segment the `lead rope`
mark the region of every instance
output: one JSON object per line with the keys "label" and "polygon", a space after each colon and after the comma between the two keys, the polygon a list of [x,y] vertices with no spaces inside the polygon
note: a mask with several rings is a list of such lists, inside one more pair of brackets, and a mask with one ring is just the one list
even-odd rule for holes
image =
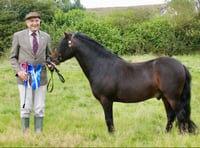
{"label": "lead rope", "polygon": [[47,86],[47,90],[48,92],[52,92],[54,88],[54,83],[53,74],[54,70],[57,74],[61,82],[64,83],[65,81],[64,77],[62,75],[56,67],[50,62],[47,63],[50,64],[53,66],[53,69],[50,70],[49,68],[50,72],[51,72],[51,76],[48,82]]}
{"label": "lead rope", "polygon": [[[51,72],[51,76],[48,82],[47,86],[47,90],[48,92],[52,92],[54,88],[53,77],[53,71],[53,70],[49,72]],[[51,89],[50,87],[51,85]],[[50,89],[49,90],[49,88],[50,88]]]}

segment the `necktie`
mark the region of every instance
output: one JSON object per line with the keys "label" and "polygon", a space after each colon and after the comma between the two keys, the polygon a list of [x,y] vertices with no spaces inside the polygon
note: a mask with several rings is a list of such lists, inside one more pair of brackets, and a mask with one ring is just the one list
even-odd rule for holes
{"label": "necktie", "polygon": [[33,51],[36,56],[36,54],[38,49],[38,45],[37,36],[36,38],[37,34],[34,32],[32,33],[33,39]]}

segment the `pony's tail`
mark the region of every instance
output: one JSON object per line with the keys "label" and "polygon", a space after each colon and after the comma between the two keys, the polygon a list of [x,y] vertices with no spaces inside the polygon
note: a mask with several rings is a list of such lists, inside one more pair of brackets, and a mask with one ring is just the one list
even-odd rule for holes
{"label": "pony's tail", "polygon": [[192,77],[190,73],[186,67],[184,65],[185,73],[186,77],[184,86],[181,96],[181,103],[184,110],[185,121],[187,125],[186,126],[188,127],[186,127],[189,133],[195,133],[197,129],[197,127],[195,123],[190,119],[191,110],[190,106],[191,94],[191,81]]}

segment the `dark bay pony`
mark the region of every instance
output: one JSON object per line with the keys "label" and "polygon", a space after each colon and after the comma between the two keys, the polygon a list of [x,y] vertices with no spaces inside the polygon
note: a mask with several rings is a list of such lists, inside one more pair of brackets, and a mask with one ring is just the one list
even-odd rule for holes
{"label": "dark bay pony", "polygon": [[103,46],[93,39],[82,33],[79,32],[74,34],[66,33],[58,45],[58,47],[52,55],[52,60],[57,64],[73,57],[75,57],[79,63],[90,84],[93,94],[103,107],[105,118],[109,133],[114,131],[113,114],[113,102],[133,103],[143,101],[152,98],[162,99],[166,110],[167,120],[166,131],[169,132],[172,128],[174,120],[177,118],[179,129],[181,133],[189,132],[190,133],[194,133],[197,131],[197,127],[190,117],[191,110],[190,105],[191,87],[190,89],[191,77],[189,72],[183,64],[172,58],[166,57],[160,57],[149,61],[136,63],[130,63],[110,52]]}

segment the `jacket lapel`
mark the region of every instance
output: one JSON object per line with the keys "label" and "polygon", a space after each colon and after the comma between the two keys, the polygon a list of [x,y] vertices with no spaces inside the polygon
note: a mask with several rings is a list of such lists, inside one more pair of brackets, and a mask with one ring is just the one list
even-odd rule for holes
{"label": "jacket lapel", "polygon": [[28,50],[30,50],[32,54],[34,54],[33,51],[30,41],[29,32],[28,28],[24,33],[23,38],[24,36],[24,42],[25,40],[28,46]]}
{"label": "jacket lapel", "polygon": [[39,47],[38,48],[37,55],[41,53],[43,49],[44,37],[42,33],[40,31],[39,40]]}

